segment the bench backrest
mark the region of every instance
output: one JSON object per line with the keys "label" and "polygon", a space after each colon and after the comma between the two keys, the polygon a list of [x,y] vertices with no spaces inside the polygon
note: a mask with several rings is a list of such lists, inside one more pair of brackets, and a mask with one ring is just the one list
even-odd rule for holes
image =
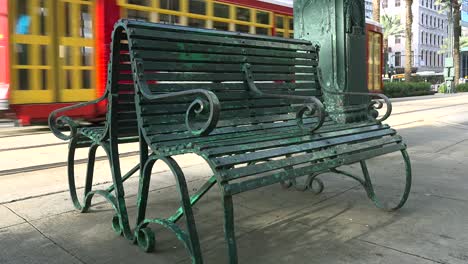
{"label": "bench backrest", "polygon": [[[132,87],[129,82],[132,78],[130,62],[132,58],[143,62],[144,77],[153,95],[195,89],[207,89],[213,91],[221,102],[221,112],[218,127],[247,126],[260,126],[265,123],[291,120],[295,118],[297,107],[290,100],[274,98],[254,98],[245,84],[246,79],[242,70],[246,63],[250,64],[256,85],[264,92],[295,95],[322,96],[317,78],[318,55],[316,47],[307,41],[186,27],[127,20],[122,20],[116,30],[121,32],[121,41],[119,85],[119,98],[130,100]],[[150,102],[140,95],[138,101],[141,113],[141,122],[147,133],[155,136],[166,133],[180,133],[190,137],[186,132],[185,119],[185,111],[195,98],[191,95],[170,100]]]}
{"label": "bench backrest", "polygon": [[119,29],[112,32],[112,40],[110,50],[110,58],[108,66],[108,72],[107,89],[109,94],[108,99],[108,107],[106,120],[108,126],[113,128],[117,132],[113,135],[119,138],[126,137],[134,137],[139,135],[137,117],[135,105],[135,91],[133,78],[131,74],[131,69],[130,60],[128,59],[129,49],[126,32]]}

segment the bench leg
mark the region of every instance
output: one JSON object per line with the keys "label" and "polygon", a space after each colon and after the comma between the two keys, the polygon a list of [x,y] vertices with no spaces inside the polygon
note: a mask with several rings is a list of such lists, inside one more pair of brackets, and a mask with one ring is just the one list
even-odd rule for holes
{"label": "bench leg", "polygon": [[[119,234],[123,234],[125,238],[129,240],[133,240],[133,234],[130,227],[125,199],[125,195],[124,190],[120,167],[120,161],[119,154],[117,148],[117,143],[113,143],[114,145],[111,144],[101,143],[101,146],[105,151],[108,157],[110,167],[113,181],[113,185],[109,189],[113,190],[115,194],[115,198],[111,198],[107,200],[117,200],[112,203],[116,212],[112,220],[112,226],[115,232]],[[136,166],[131,171],[135,172],[138,170]],[[106,193],[110,196],[112,195],[111,192],[102,191]],[[132,175],[127,175],[126,179]]]}
{"label": "bench leg", "polygon": [[364,160],[360,162],[361,168],[363,172],[364,177],[364,181],[363,185],[366,191],[368,196],[374,203],[378,208],[386,210],[391,211],[397,210],[403,206],[407,200],[411,189],[412,179],[412,174],[411,163],[407,152],[404,148],[401,152],[405,163],[405,169],[406,177],[405,188],[402,196],[398,204],[392,207],[388,207],[383,205],[378,199],[375,193],[373,186],[367,166]]}
{"label": "bench leg", "polygon": [[[182,170],[175,160],[170,157],[165,157],[151,156],[147,161],[142,172],[137,200],[138,202],[137,227],[135,230],[135,235],[138,244],[144,251],[148,252],[154,249],[155,242],[154,233],[147,225],[151,223],[159,224],[175,233],[178,239],[181,240],[188,251],[194,264],[199,264],[203,263],[200,244],[192,208],[192,204],[184,174]],[[186,221],[187,231],[184,231],[177,226],[171,219],[147,219],[145,218],[148,195],[152,169],[154,164],[158,159],[162,160],[168,165],[175,177],[177,186],[181,201],[182,214],[185,215]]]}
{"label": "bench leg", "polygon": [[[112,220],[112,226],[115,232],[119,234],[123,234],[128,239],[133,240],[133,235],[130,228],[124,197],[123,186],[123,182],[135,173],[139,169],[139,165],[136,166],[131,170],[122,178],[120,174],[120,165],[118,161],[115,161],[116,154],[112,154],[109,144],[92,144],[89,149],[88,158],[83,204],[79,200],[76,190],[75,175],[74,169],[76,145],[77,139],[75,138],[71,140],[69,147],[68,162],[68,179],[70,195],[75,208],[82,212],[87,212],[91,206],[92,198],[96,195],[102,196],[109,202],[110,202],[116,212]],[[95,160],[96,158],[96,150],[100,145],[105,151],[108,157],[111,169],[113,180],[113,184],[105,190],[92,190]],[[111,194],[115,190],[116,195]]]}
{"label": "bench leg", "polygon": [[234,212],[232,196],[230,195],[223,195],[224,220],[224,228],[225,238],[228,248],[229,264],[238,264],[237,248],[235,235],[234,222]]}
{"label": "bench leg", "polygon": [[75,138],[70,141],[69,146],[68,159],[67,164],[68,174],[68,178],[69,190],[74,207],[82,213],[87,212],[91,204],[91,199],[86,198],[89,192],[91,192],[93,179],[95,159],[96,150],[100,146],[96,144],[91,145],[89,149],[85,187],[84,190],[84,204],[82,205],[78,197],[76,189],[75,176],[75,157],[77,138]]}

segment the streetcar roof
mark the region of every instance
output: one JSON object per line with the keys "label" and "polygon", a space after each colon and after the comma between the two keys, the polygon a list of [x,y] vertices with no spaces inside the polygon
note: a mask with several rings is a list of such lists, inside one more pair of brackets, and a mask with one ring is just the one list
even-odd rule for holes
{"label": "streetcar roof", "polygon": [[288,7],[292,8],[293,6],[293,0],[260,0],[261,2],[265,2],[274,4]]}

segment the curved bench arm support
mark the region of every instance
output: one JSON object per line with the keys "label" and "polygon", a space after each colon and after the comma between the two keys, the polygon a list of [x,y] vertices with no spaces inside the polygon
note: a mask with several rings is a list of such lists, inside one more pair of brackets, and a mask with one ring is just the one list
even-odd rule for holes
{"label": "curved bench arm support", "polygon": [[[59,114],[64,113],[68,111],[80,108],[99,103],[107,98],[107,90],[100,98],[87,102],[80,103],[58,109],[53,111],[49,114],[48,121],[48,125],[53,134],[60,139],[65,140],[69,140],[75,136],[78,128],[81,126],[71,118],[65,115],[57,117]],[[70,134],[68,135],[64,134],[62,130],[60,130],[66,126],[70,127]]]}
{"label": "curved bench arm support", "polygon": [[[189,106],[186,111],[185,122],[188,131],[194,135],[201,136],[208,135],[216,126],[218,122],[221,108],[218,97],[211,91],[204,89],[194,89],[185,91],[162,94],[157,95],[153,94],[147,85],[144,75],[143,63],[141,59],[135,59],[136,66],[135,79],[140,91],[144,98],[150,101],[162,101],[166,99],[171,99],[183,96],[193,95],[197,96]],[[208,118],[200,128],[195,128],[192,121],[198,116],[203,114],[208,114]]]}
{"label": "curved bench arm support", "polygon": [[297,111],[296,115],[296,119],[297,123],[302,129],[306,129],[303,122],[304,114],[306,114],[310,116],[315,115],[318,119],[316,125],[311,128],[307,128],[312,132],[316,130],[321,127],[325,119],[325,109],[321,101],[317,98],[313,96],[287,95],[283,94],[279,94],[265,93],[258,88],[255,83],[251,69],[251,65],[247,63],[242,65],[242,69],[245,78],[245,82],[249,89],[252,94],[256,97],[283,98],[290,100],[303,101],[303,106]]}
{"label": "curved bench arm support", "polygon": [[[336,80],[331,86],[330,84],[326,85],[322,77],[322,73],[319,67],[317,69],[318,79],[323,92],[325,93],[337,95],[343,95],[360,96],[369,97],[370,101],[368,107],[369,112],[369,116],[376,120],[376,121],[381,122],[387,119],[391,114],[392,110],[392,106],[391,102],[389,98],[383,94],[377,93],[371,93],[349,92],[340,92],[337,85]],[[386,112],[382,117],[378,118],[378,114],[379,114],[377,110],[382,109],[384,104],[386,105]]]}

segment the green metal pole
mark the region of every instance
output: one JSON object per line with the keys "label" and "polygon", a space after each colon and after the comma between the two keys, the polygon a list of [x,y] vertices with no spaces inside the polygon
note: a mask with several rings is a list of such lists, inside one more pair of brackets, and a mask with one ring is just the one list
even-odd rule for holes
{"label": "green metal pole", "polygon": [[455,92],[454,81],[455,72],[454,71],[454,50],[453,43],[454,45],[453,23],[453,7],[452,0],[450,0],[449,4],[448,25],[448,51],[449,57],[445,58],[444,73],[444,77],[447,89],[444,92],[449,94]]}
{"label": "green metal pole", "polygon": [[[319,64],[325,86],[329,86],[336,91],[343,92],[367,92],[366,52],[365,15],[364,0],[294,0],[294,18],[295,38],[306,39],[320,47],[320,59]],[[325,104],[331,117],[338,121],[343,122],[357,121],[366,110],[367,101],[361,97],[330,94],[324,94]]]}

